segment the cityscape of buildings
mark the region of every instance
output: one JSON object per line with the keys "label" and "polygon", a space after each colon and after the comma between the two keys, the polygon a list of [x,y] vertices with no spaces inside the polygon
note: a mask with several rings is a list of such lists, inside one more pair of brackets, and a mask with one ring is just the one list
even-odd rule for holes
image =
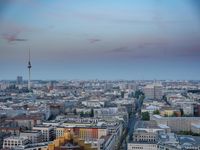
{"label": "cityscape of buildings", "polygon": [[32,80],[29,90],[28,85],[29,81],[23,80],[23,76],[17,76],[16,80],[4,80],[0,81],[0,141],[1,149],[50,150],[62,149],[79,150],[87,149],[98,150],[109,150],[120,149],[134,150],[138,149],[165,150],[178,149],[198,150],[200,146],[200,81],[172,81],[162,80],[158,81],[152,80],[135,80],[131,81],[125,80],[112,81],[106,80],[88,80],[52,81]]}

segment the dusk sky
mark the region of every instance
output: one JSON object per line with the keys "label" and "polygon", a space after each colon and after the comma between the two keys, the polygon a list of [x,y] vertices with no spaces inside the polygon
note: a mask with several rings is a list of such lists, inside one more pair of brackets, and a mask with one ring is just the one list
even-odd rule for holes
{"label": "dusk sky", "polygon": [[9,79],[14,79],[19,75],[23,76],[26,80],[28,77],[28,50],[31,49],[32,74],[32,79],[114,79],[174,79],[189,79],[200,80],[200,4],[199,0],[0,0],[0,80]]}

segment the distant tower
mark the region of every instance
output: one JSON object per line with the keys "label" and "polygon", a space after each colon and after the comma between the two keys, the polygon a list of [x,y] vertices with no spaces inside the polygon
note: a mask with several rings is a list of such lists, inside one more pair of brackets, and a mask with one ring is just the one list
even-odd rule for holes
{"label": "distant tower", "polygon": [[31,86],[31,80],[30,82],[31,78],[30,80],[31,76],[31,69],[32,65],[31,67],[30,54],[30,48],[29,50],[29,57],[28,66],[29,74],[28,85],[28,89],[30,92]]}

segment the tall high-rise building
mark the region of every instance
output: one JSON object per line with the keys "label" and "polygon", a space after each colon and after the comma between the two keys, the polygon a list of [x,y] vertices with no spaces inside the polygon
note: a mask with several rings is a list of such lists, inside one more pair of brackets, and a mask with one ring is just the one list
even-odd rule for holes
{"label": "tall high-rise building", "polygon": [[23,77],[21,76],[17,76],[17,82],[16,80],[17,84],[22,84],[23,82]]}
{"label": "tall high-rise building", "polygon": [[32,89],[31,88],[31,69],[32,65],[31,67],[30,54],[30,48],[29,51],[29,56],[28,67],[29,73],[28,86],[28,90]]}
{"label": "tall high-rise building", "polygon": [[146,98],[149,99],[158,99],[158,100],[162,99],[163,93],[162,92],[162,88],[163,88],[161,84],[157,83],[153,83],[153,84],[146,85],[144,88],[144,93]]}

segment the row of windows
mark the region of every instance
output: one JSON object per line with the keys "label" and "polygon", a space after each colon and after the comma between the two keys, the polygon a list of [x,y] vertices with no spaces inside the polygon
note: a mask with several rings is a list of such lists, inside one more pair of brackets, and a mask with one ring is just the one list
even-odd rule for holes
{"label": "row of windows", "polygon": [[5,140],[4,142],[9,144],[10,143],[22,143],[22,141],[7,141]]}
{"label": "row of windows", "polygon": [[[145,149],[145,147],[139,146],[132,146],[132,149]],[[158,146],[154,145],[149,145],[149,149],[150,147],[154,148]]]}
{"label": "row of windows", "polygon": [[143,147],[132,147],[132,149],[143,149]]}
{"label": "row of windows", "polygon": [[21,144],[10,144],[4,143],[5,146],[15,146],[13,145],[17,146]]}
{"label": "row of windows", "polygon": [[135,135],[136,139],[138,137],[142,138],[140,137],[144,138],[143,137],[151,138],[155,138],[155,136],[142,135],[140,136]]}
{"label": "row of windows", "polygon": [[154,139],[136,139],[134,140],[139,142],[140,141],[157,141]]}

